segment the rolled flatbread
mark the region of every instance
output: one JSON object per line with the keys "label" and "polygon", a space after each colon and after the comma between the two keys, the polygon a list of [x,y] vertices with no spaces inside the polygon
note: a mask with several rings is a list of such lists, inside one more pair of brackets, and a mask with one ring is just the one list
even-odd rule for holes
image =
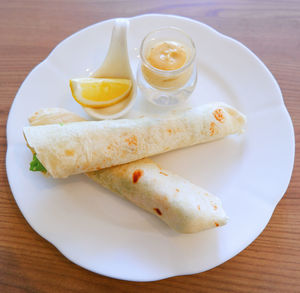
{"label": "rolled flatbread", "polygon": [[149,158],[133,162],[97,171],[87,173],[87,176],[106,188],[125,198],[141,208],[157,216],[175,230],[182,233],[194,233],[202,230],[225,225],[228,219],[222,207],[221,200],[217,197],[181,177],[161,168]]}
{"label": "rolled flatbread", "polygon": [[31,116],[28,119],[29,122],[31,126],[36,126],[54,124],[59,124],[75,122],[79,122],[86,121],[85,119],[65,109],[61,108],[43,108],[36,112]]}
{"label": "rolled flatbread", "polygon": [[77,122],[73,123],[23,127],[23,132],[28,145],[35,152],[38,159],[53,178],[64,178],[70,175],[99,170],[105,168],[130,162],[172,150],[219,139],[231,134],[242,132],[246,120],[244,115],[232,107],[222,103],[216,103],[206,105],[186,111],[182,113],[159,119],[155,118],[126,119],[99,121]]}
{"label": "rolled flatbread", "polygon": [[[220,199],[203,189],[193,184],[179,176],[161,168],[149,158],[97,171],[87,173],[85,174],[99,184],[120,196],[130,201],[145,210],[153,214],[165,222],[168,226],[181,233],[194,233],[199,231],[224,225],[228,219],[222,207]],[[50,124],[62,121],[65,123],[76,121],[85,120],[84,119],[66,110],[58,108],[52,108],[39,110],[32,116],[29,119],[31,125]]]}

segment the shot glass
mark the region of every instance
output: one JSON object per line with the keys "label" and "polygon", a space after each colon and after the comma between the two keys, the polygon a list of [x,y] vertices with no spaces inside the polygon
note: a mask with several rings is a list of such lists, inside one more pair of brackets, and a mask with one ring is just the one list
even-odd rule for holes
{"label": "shot glass", "polygon": [[[195,63],[196,51],[194,42],[183,30],[173,27],[166,27],[149,33],[142,42],[140,50],[140,63],[137,72],[137,83],[141,91],[142,95],[146,97],[151,103],[161,106],[174,106],[183,103],[190,96],[194,89],[197,81],[197,68]],[[153,66],[150,61],[151,50],[157,46],[164,43],[180,45],[180,49],[177,53],[176,50],[170,51],[176,58],[176,54],[185,54],[185,61],[181,67],[175,69],[167,70],[158,68],[158,66]],[[163,59],[164,55],[155,57]]]}

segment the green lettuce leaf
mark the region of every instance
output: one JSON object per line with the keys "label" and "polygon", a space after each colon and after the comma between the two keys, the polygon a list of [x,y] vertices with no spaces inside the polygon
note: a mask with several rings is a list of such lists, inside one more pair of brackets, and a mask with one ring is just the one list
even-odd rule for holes
{"label": "green lettuce leaf", "polygon": [[30,164],[30,170],[32,171],[36,171],[47,172],[47,170],[46,169],[38,159],[36,156],[36,154],[34,154],[33,157],[33,159]]}

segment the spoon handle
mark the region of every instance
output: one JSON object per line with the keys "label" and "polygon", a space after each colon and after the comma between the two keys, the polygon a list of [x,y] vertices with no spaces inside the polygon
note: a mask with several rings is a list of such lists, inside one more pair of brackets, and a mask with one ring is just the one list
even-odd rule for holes
{"label": "spoon handle", "polygon": [[131,78],[131,70],[129,62],[128,52],[127,47],[127,30],[129,23],[127,19],[118,18],[115,22],[112,33],[110,45],[108,52],[104,61],[100,68],[97,69],[92,75],[92,77],[122,78]]}

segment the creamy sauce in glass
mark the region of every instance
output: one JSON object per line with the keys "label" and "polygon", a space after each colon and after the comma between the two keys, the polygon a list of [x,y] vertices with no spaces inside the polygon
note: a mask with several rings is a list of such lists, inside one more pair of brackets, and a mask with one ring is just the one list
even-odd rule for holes
{"label": "creamy sauce in glass", "polygon": [[[189,79],[191,75],[193,68],[192,66],[187,67],[185,70],[176,72],[186,65],[189,59],[189,53],[184,45],[178,42],[174,41],[161,41],[153,45],[146,51],[145,58],[149,64],[153,67],[151,68],[142,63],[142,72],[145,79],[151,86],[161,89],[168,90],[173,90],[182,87]],[[155,71],[158,69],[159,71]]]}
{"label": "creamy sauce in glass", "polygon": [[187,59],[187,55],[183,45],[173,41],[163,41],[165,42],[160,42],[150,49],[146,58],[149,63],[154,67],[158,69],[167,71],[174,70],[181,68],[185,64]]}

